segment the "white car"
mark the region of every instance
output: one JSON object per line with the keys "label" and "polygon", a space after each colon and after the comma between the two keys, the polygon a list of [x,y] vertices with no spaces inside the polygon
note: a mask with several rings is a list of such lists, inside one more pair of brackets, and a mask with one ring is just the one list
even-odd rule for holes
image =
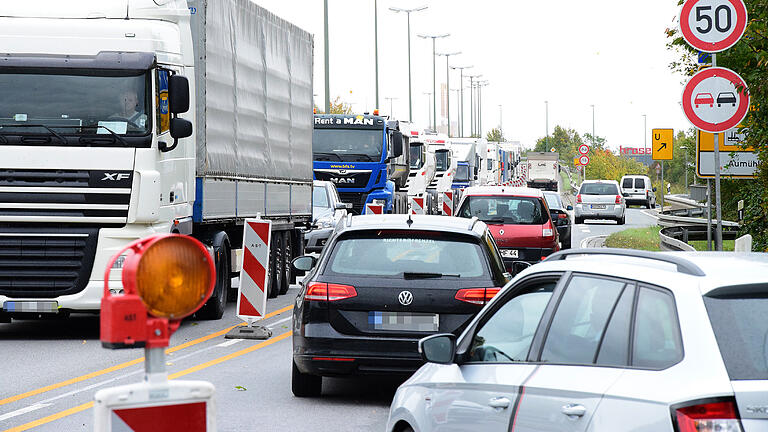
{"label": "white car", "polygon": [[705,253],[659,253],[610,249],[586,249],[561,251],[518,275],[479,313],[458,339],[450,333],[422,338],[418,347],[427,363],[398,389],[391,406],[387,432],[465,431],[672,432],[716,431],[745,432],[768,430],[768,264],[767,254]]}
{"label": "white car", "polygon": [[656,204],[656,188],[652,186],[652,183],[649,177],[638,175],[628,175],[622,177],[620,184],[622,193],[625,199],[626,205],[635,204],[640,204],[645,205],[648,209],[655,208]]}
{"label": "white car", "polygon": [[574,211],[575,224],[583,224],[585,219],[611,219],[616,221],[619,226],[625,224],[626,203],[621,193],[618,182],[614,180],[586,180],[581,185],[578,193],[576,197],[576,203]]}

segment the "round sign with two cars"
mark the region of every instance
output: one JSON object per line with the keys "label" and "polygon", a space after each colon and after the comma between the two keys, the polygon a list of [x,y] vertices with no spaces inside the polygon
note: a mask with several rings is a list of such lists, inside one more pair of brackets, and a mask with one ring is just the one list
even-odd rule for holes
{"label": "round sign with two cars", "polygon": [[693,47],[703,52],[714,53],[725,50],[733,46],[743,35],[748,22],[747,10],[743,0],[688,0],[683,4],[680,20],[681,33],[686,41]]}
{"label": "round sign with two cars", "polygon": [[703,70],[692,77],[683,90],[682,105],[686,118],[697,128],[707,132],[720,133],[739,125],[746,116],[750,105],[750,99],[746,83],[736,72],[725,68],[714,67]]}

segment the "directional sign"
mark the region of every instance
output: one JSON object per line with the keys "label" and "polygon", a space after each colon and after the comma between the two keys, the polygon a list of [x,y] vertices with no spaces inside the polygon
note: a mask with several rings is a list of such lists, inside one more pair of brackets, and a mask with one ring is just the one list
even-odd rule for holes
{"label": "directional sign", "polygon": [[652,129],[652,160],[673,160],[673,147],[674,133],[673,129]]}
{"label": "directional sign", "polygon": [[750,99],[745,81],[735,72],[725,68],[713,67],[701,71],[694,75],[684,88],[682,99],[682,106],[688,120],[698,129],[715,133],[723,132],[736,126],[745,118],[750,106]]}
{"label": "directional sign", "polygon": [[580,166],[581,165],[585,166],[588,165],[590,160],[588,156],[584,155],[583,155],[579,157]]}
{"label": "directional sign", "polygon": [[580,154],[584,154],[584,155],[589,153],[590,148],[588,145],[584,144],[583,144],[579,146],[578,150]]}
{"label": "directional sign", "polygon": [[[761,162],[752,147],[743,148],[740,144],[744,141],[747,131],[737,127],[720,134],[718,144],[720,152],[720,174],[725,177],[736,179],[749,179],[754,178]],[[696,172],[700,178],[713,178],[715,174],[714,151],[714,134],[698,131],[697,137]]]}
{"label": "directional sign", "polygon": [[748,21],[747,10],[743,0],[687,0],[683,6],[680,18],[681,31],[685,40],[694,48],[704,52],[715,53],[730,48],[743,36]]}

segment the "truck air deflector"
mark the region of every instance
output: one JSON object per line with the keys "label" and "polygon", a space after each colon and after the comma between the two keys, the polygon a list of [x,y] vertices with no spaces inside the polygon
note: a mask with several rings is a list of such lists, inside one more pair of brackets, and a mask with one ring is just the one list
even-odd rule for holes
{"label": "truck air deflector", "polygon": [[18,54],[5,54],[0,57],[0,68],[54,68],[79,69],[135,71],[139,73],[145,72],[154,66],[156,62],[155,55],[151,53],[141,52],[101,52],[94,56],[49,55],[41,56]]}

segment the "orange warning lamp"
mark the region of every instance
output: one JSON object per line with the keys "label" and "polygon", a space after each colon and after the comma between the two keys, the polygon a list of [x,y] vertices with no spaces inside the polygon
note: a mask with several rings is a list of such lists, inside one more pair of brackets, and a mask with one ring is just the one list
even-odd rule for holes
{"label": "orange warning lamp", "polygon": [[[213,260],[204,245],[192,237],[172,234],[161,234],[133,242],[115,255],[110,261],[105,272],[104,294],[101,305],[101,341],[105,348],[126,348],[141,347],[154,348],[168,346],[169,337],[178,327],[182,318],[190,315],[202,307],[212,293],[215,282],[215,269]],[[112,295],[108,285],[110,272],[115,261],[126,252],[130,252],[125,259],[122,272],[123,294]]]}
{"label": "orange warning lamp", "polygon": [[379,111],[378,109],[374,109],[373,111],[373,115],[377,116],[379,115]]}

